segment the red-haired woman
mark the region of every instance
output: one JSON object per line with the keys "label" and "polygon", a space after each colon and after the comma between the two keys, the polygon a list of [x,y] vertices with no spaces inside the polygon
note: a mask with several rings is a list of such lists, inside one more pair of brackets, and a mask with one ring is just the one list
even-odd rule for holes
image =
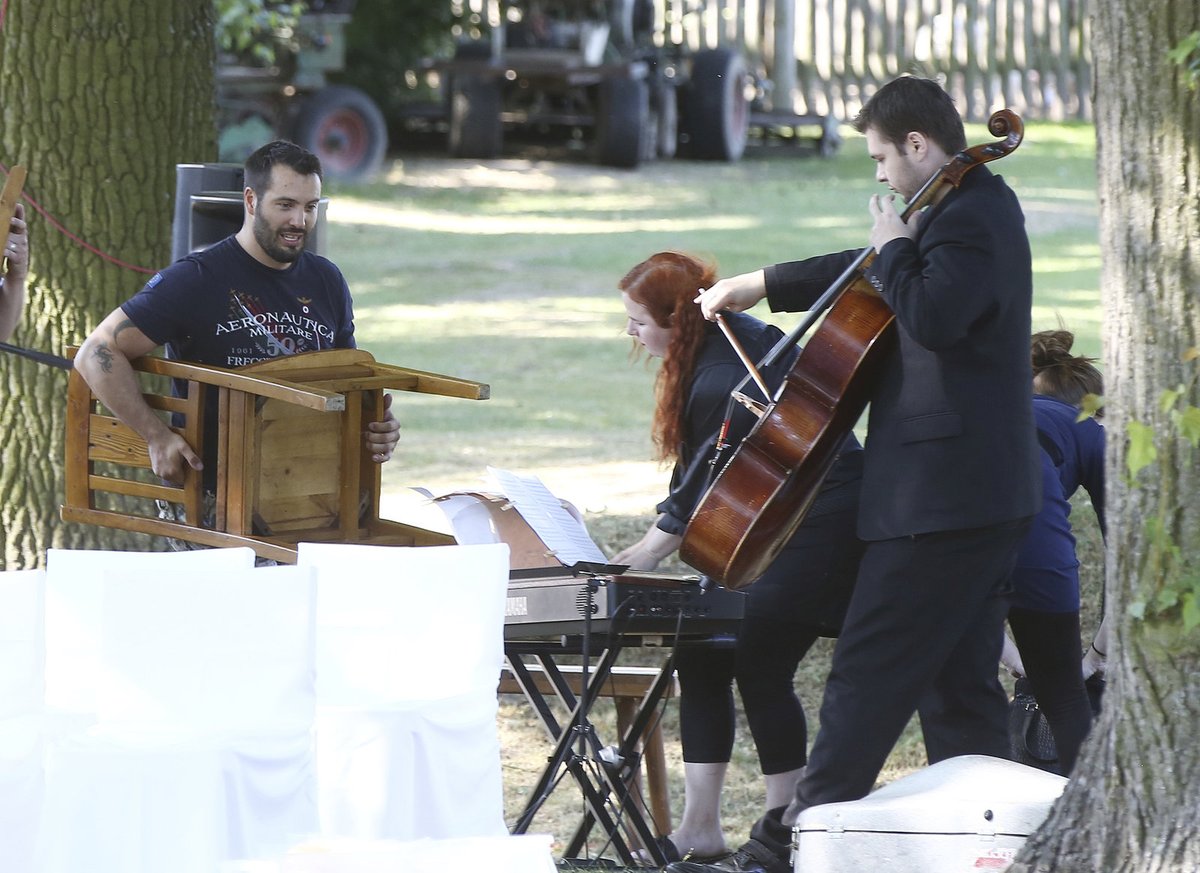
{"label": "red-haired woman", "polygon": [[[799,662],[819,636],[836,636],[854,583],[861,546],[855,534],[862,451],[851,436],[805,521],[768,571],[749,587],[744,619],[731,647],[680,647],[676,654],[681,691],[680,716],[685,772],[685,808],[679,824],[661,845],[669,860],[713,858],[726,852],[720,818],[720,795],[733,744],[735,722],[732,683],[736,679],[764,775],[767,810],[787,805],[807,759],[806,718],[792,681]],[[661,514],[640,541],[615,556],[613,562],[651,570],[678,548],[689,517],[709,482],[716,437],[731,408],[730,395],[744,380],[748,372],[726,338],[693,301],[698,291],[716,282],[715,267],[687,254],[661,251],[633,268],[618,284],[628,316],[627,331],[648,355],[663,359],[657,377],[653,437],[660,459],[675,461],[669,496],[655,508]],[[743,313],[729,314],[726,321],[752,360],[761,360],[783,335],[779,329]],[[754,425],[754,414],[734,403],[727,440],[735,447]],[[761,374],[773,392],[794,361],[795,349]]]}

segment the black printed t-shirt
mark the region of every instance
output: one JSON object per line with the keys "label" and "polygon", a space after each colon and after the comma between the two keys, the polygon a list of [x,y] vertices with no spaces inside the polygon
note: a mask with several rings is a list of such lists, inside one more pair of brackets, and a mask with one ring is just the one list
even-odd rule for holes
{"label": "black printed t-shirt", "polygon": [[[169,358],[233,369],[279,356],[326,349],[355,347],[352,304],[345,278],[331,261],[306,251],[286,269],[277,270],[260,263],[243,249],[233,235],[203,251],[189,255],[154,275],[138,293],[121,307],[133,324],[155,343],[165,346]],[[216,448],[216,391],[210,391],[205,414],[205,446]],[[206,450],[204,459],[206,486],[215,481],[215,457]],[[176,394],[186,392],[185,383],[176,382]]]}

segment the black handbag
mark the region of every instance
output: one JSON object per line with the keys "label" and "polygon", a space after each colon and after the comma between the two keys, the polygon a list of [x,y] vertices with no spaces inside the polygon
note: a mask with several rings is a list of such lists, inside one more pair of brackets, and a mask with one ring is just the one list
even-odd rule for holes
{"label": "black handbag", "polygon": [[[1013,699],[1010,703],[1008,725],[1011,758],[1017,762],[1059,774],[1058,755],[1051,729],[1032,692],[1027,679],[1021,678],[1015,681]],[[1085,682],[1093,714],[1098,716],[1105,684],[1104,678],[1099,674],[1095,674]]]}
{"label": "black handbag", "polygon": [[1059,773],[1058,756],[1050,727],[1030,689],[1028,680],[1022,678],[1015,681],[1014,696],[1009,709],[1008,728],[1011,756],[1014,761],[1054,773]]}

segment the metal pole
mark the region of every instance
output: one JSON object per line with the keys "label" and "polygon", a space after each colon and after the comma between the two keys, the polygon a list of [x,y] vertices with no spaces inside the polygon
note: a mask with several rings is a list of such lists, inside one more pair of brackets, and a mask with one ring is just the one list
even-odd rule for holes
{"label": "metal pole", "polygon": [[795,28],[796,0],[774,0],[774,62],[771,76],[774,84],[772,108],[777,112],[793,113],[795,109],[794,97],[796,86]]}

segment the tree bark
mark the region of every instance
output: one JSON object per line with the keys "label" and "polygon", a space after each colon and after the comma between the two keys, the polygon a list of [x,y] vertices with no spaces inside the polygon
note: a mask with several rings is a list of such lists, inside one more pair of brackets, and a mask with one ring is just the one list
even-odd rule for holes
{"label": "tree bark", "polygon": [[[1187,356],[1200,346],[1200,92],[1189,89],[1183,69],[1167,61],[1166,52],[1200,24],[1196,0],[1102,0],[1093,4],[1103,301],[1105,306],[1106,422],[1108,437],[1108,526],[1106,596],[1116,635],[1110,642],[1104,709],[1066,790],[1042,829],[1026,845],[1012,871],[1055,871],[1059,873],[1195,871],[1200,865],[1200,631],[1186,631],[1179,602],[1158,610],[1155,602],[1196,596],[1200,578],[1200,463],[1161,400],[1165,389],[1185,388],[1174,409],[1197,406],[1197,361]],[[1149,426],[1158,458],[1130,480],[1126,472],[1131,430],[1137,422]]]}
{"label": "tree bark", "polygon": [[[213,0],[40,0],[8,4],[0,41],[0,163],[26,165],[29,175],[24,192],[82,242],[73,241],[26,201],[32,251],[28,306],[14,343],[62,355],[66,346],[79,343],[101,318],[139,289],[149,275],[109,262],[90,247],[127,264],[154,270],[168,259],[176,163],[215,160]],[[62,524],[58,515],[62,485],[66,372],[0,353],[0,449],[0,569],[15,569],[42,565],[47,547],[150,547],[150,542],[104,529]]]}

